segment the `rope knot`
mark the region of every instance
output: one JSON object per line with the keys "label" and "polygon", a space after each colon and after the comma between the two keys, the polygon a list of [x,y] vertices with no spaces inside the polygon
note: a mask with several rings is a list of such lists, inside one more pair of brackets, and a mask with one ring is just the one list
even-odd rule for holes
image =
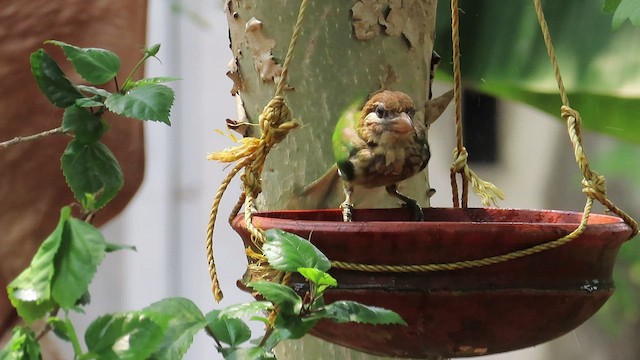
{"label": "rope knot", "polygon": [[582,192],[591,198],[600,201],[602,204],[606,198],[606,190],[605,177],[596,173],[592,171],[592,174],[590,178],[584,178],[582,181],[583,187]]}
{"label": "rope knot", "polygon": [[462,147],[462,149],[460,152],[457,147],[453,149],[453,153],[454,161],[451,168],[451,171],[455,173],[464,173],[467,166],[468,153],[465,147]]}
{"label": "rope knot", "polygon": [[245,171],[240,178],[244,185],[247,190],[251,192],[251,194],[255,197],[262,192],[261,181],[258,174],[256,177],[255,171]]}
{"label": "rope knot", "polygon": [[[492,183],[483,180],[473,171],[467,166],[468,152],[464,146],[460,152],[457,147],[453,150],[454,161],[451,167],[452,190],[454,193],[454,204],[456,204],[455,199],[457,196],[457,184],[455,178],[455,174],[459,173],[462,174],[463,182],[469,181],[475,193],[480,197],[482,202],[485,207],[493,206],[497,206],[497,199],[504,199],[504,195],[502,191]],[[464,182],[463,184],[463,200],[466,198],[466,194],[464,192]],[[466,202],[463,201],[463,206],[464,208]]]}
{"label": "rope knot", "polygon": [[576,119],[577,121],[581,118],[579,112],[571,107],[566,105],[562,105],[561,108],[561,116],[565,119],[572,117]]}
{"label": "rope knot", "polygon": [[263,133],[263,137],[268,147],[270,147],[280,142],[285,138],[289,131],[299,126],[299,124],[292,121],[292,116],[290,110],[282,96],[275,96],[265,107],[259,118],[259,123]]}

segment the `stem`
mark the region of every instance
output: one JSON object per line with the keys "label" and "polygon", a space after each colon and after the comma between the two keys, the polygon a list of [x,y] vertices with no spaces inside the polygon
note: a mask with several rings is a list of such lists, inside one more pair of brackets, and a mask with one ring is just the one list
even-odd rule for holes
{"label": "stem", "polygon": [[62,127],[57,128],[48,130],[37,134],[21,137],[19,136],[7,141],[0,142],[0,148],[4,149],[16,144],[36,140],[45,137],[58,134],[66,134]]}
{"label": "stem", "polygon": [[222,348],[222,345],[220,341],[215,337],[215,335],[214,337],[212,332],[209,332],[207,331],[214,341],[218,350]]}
{"label": "stem", "polygon": [[75,329],[73,325],[67,316],[65,316],[65,323],[69,337],[69,339],[72,344],[74,351],[75,356],[76,358],[80,357],[83,353],[82,349],[77,336]]}
{"label": "stem", "polygon": [[38,341],[38,342],[47,334],[52,330],[52,328],[50,324],[47,324],[36,336],[36,341]]}
{"label": "stem", "polygon": [[[274,332],[274,328],[273,326],[269,326],[266,330],[264,335],[261,341],[258,346],[261,347],[263,347],[266,343],[269,338],[273,333]],[[270,348],[269,351],[271,350]]]}
{"label": "stem", "polygon": [[91,224],[92,224],[95,217],[97,211],[91,211],[84,214],[82,218],[84,222]]}
{"label": "stem", "polygon": [[[47,334],[53,329],[51,325],[48,322],[45,327],[36,335],[36,340],[39,341]],[[53,317],[57,316],[58,311],[59,313],[60,308],[61,307],[57,306],[50,312],[49,317]]]}
{"label": "stem", "polygon": [[141,60],[137,63],[133,69],[129,74],[125,80],[122,87],[122,92],[123,92],[127,91],[130,83],[133,76],[149,57],[149,55],[145,53],[145,54]]}

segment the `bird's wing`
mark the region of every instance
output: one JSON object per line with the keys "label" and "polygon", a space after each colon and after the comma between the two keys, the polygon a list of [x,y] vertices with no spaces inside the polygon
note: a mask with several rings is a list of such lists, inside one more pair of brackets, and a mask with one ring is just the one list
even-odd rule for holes
{"label": "bird's wing", "polygon": [[338,121],[332,136],[333,152],[338,167],[343,173],[348,172],[348,167],[350,166],[349,159],[357,150],[366,147],[366,142],[359,137],[357,131],[357,124],[360,117],[361,109],[363,103],[363,99],[359,99],[353,103],[343,112]]}

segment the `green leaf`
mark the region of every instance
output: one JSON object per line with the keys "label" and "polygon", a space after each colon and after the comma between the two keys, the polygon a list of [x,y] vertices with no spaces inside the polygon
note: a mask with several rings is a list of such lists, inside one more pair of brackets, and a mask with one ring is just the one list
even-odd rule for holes
{"label": "green leaf", "polygon": [[65,321],[57,317],[49,317],[46,321],[47,323],[52,329],[55,335],[59,338],[65,341],[70,342],[70,338],[68,329]]}
{"label": "green leaf", "polygon": [[159,121],[170,125],[169,115],[174,99],[174,93],[172,89],[164,85],[158,84],[147,84],[138,86],[132,89],[125,94],[113,94],[105,99],[105,104],[112,112],[129,117],[144,120]]}
{"label": "green leaf", "polygon": [[606,13],[613,14],[618,7],[621,1],[622,0],[605,0],[604,5],[603,3],[602,11]]}
{"label": "green leaf", "polygon": [[102,84],[114,78],[120,69],[121,63],[119,57],[114,53],[105,49],[95,48],[80,48],[60,41],[50,40],[44,43],[52,44],[61,47],[64,53],[73,66],[76,72],[84,79],[93,84]]}
{"label": "green leaf", "polygon": [[56,228],[45,240],[37,251],[30,264],[22,273],[7,286],[7,291],[11,302],[24,321],[28,324],[42,317],[56,306],[51,297],[51,286],[55,273],[54,259],[62,241],[65,225],[70,217],[71,211],[70,207],[63,207],[61,211],[60,219]]}
{"label": "green leaf", "polygon": [[117,251],[122,250],[128,250],[137,251],[136,247],[131,245],[110,243],[108,242],[107,241],[105,251],[108,253]]}
{"label": "green leaf", "polygon": [[283,313],[285,312],[279,312],[276,318],[275,327],[278,333],[271,336],[276,336],[275,341],[271,346],[275,346],[278,341],[290,339],[299,339],[303,337],[316,325],[320,318],[302,318],[298,315]]}
{"label": "green leaf", "polygon": [[34,77],[41,91],[55,107],[65,108],[74,104],[76,99],[83,97],[81,93],[75,88],[55,62],[42,48],[31,54],[30,58],[31,70]]}
{"label": "green leaf", "polygon": [[364,305],[353,301],[338,301],[326,306],[324,310],[324,317],[338,323],[352,322],[372,324],[396,324],[407,325],[406,323],[398,314],[393,311],[377,307]]}
{"label": "green leaf", "polygon": [[621,0],[618,5],[614,13],[612,21],[612,28],[615,30],[619,30],[623,23],[628,19],[633,25],[638,26],[640,25],[640,0]]}
{"label": "green leaf", "polygon": [[88,290],[89,285],[95,274],[98,266],[104,258],[106,245],[105,240],[101,232],[90,224],[74,218],[67,220],[60,246],[55,259],[56,270],[52,284],[52,291],[53,299],[64,309],[72,309]]}
{"label": "green leaf", "polygon": [[158,347],[163,339],[163,335],[168,329],[160,326],[144,314],[140,312],[131,312],[111,315],[107,315],[100,317],[91,323],[85,334],[85,340],[90,354],[96,358],[102,360],[110,360],[123,359],[132,360],[145,359],[149,358]]}
{"label": "green leaf", "polygon": [[153,57],[155,57],[159,51],[161,47],[161,44],[155,44],[149,47],[144,50],[146,56]]}
{"label": "green leaf", "polygon": [[12,336],[10,340],[0,352],[0,359],[5,360],[42,360],[40,346],[32,329],[21,327],[15,327],[12,332]]}
{"label": "green leaf", "polygon": [[276,360],[274,355],[266,352],[262,347],[252,347],[250,348],[242,348],[232,349],[224,355],[224,360]]}
{"label": "green leaf", "polygon": [[[583,127],[635,143],[640,143],[640,121],[636,118],[640,111],[640,59],[640,27],[624,26],[617,32],[611,32],[611,20],[601,12],[602,1],[565,0],[561,1],[544,1],[544,8],[571,106],[582,114]],[[460,6],[464,11],[460,21],[461,70],[465,85],[487,94],[528,104],[547,112],[559,118],[561,102],[551,65],[541,35],[534,10],[529,0],[487,0],[483,1],[461,0]],[[451,80],[450,3],[444,0],[440,0],[437,9],[437,29],[435,49],[442,57],[438,72],[438,79]],[[567,19],[580,19],[580,21],[567,21]]]}
{"label": "green leaf", "polygon": [[327,273],[323,271],[313,268],[298,268],[297,271],[304,277],[318,286],[330,286],[334,287],[337,286],[337,280]]}
{"label": "green leaf", "polygon": [[249,319],[252,321],[255,321],[263,323],[265,326],[269,326],[270,325],[270,321],[268,317],[262,316],[253,316]]}
{"label": "green leaf", "polygon": [[[62,156],[61,160],[63,173],[69,186],[73,192],[76,198],[86,210],[95,210],[104,206],[116,195],[123,185],[123,176],[119,165],[112,152],[103,144],[98,142],[86,144],[74,139],[69,144]],[[91,204],[86,194],[95,194],[95,204]]]}
{"label": "green leaf", "polygon": [[76,100],[75,105],[82,108],[101,107],[105,106],[104,105],[100,100],[99,102],[99,97],[95,96],[96,97],[88,98],[81,98]]}
{"label": "green leaf", "polygon": [[84,92],[95,95],[105,98],[113,94],[111,94],[111,93],[106,90],[99,88],[98,88],[91,86],[81,85],[77,85],[77,89],[83,92]]}
{"label": "green leaf", "polygon": [[273,304],[269,301],[255,301],[248,303],[243,303],[229,306],[225,308],[221,311],[221,316],[225,316],[229,318],[242,318],[269,310],[273,310]]}
{"label": "green leaf", "polygon": [[[90,143],[94,143],[99,140],[102,135],[106,130],[106,125],[102,122],[100,117],[93,114],[79,105],[76,104],[66,108],[64,114],[63,114],[62,127],[65,132],[73,132],[78,142],[86,144]],[[91,99],[83,98],[76,101],[82,103],[84,102],[79,100],[89,100]]]}
{"label": "green leaf", "polygon": [[133,82],[130,86],[130,88],[134,88],[140,86],[151,84],[157,84],[171,82],[181,80],[180,78],[172,77],[155,77],[151,78],[147,78],[143,79]]}
{"label": "green leaf", "polygon": [[152,359],[164,360],[181,359],[193,342],[193,337],[206,326],[206,321],[204,316],[197,306],[190,300],[183,298],[168,298],[155,303],[142,310],[142,313],[146,315],[155,322],[161,325],[165,332],[162,340],[157,349],[153,354]]}
{"label": "green leaf", "polygon": [[293,272],[300,268],[315,268],[324,271],[328,271],[331,266],[328,258],[307,240],[297,235],[286,232],[279,229],[270,229],[265,232],[267,237],[267,241],[263,246],[263,253],[267,258],[271,266],[278,270]]}
{"label": "green leaf", "polygon": [[[86,291],[76,302],[76,307],[81,307],[89,305],[91,302],[91,296],[89,291]],[[77,308],[74,309],[74,310],[82,313],[81,309]]]}
{"label": "green leaf", "polygon": [[222,315],[220,310],[213,310],[205,316],[207,324],[207,327],[214,338],[221,342],[229,345],[233,348],[247,341],[251,338],[251,332],[248,326],[241,320],[227,317]]}
{"label": "green leaf", "polygon": [[302,299],[294,290],[287,286],[280,284],[268,282],[252,282],[247,285],[257,291],[262,297],[280,307],[280,312],[283,312],[291,314],[299,314],[303,303]]}

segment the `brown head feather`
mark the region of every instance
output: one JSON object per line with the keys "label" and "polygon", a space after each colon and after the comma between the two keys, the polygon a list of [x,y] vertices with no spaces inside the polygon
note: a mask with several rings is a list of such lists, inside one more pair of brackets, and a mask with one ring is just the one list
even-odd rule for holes
{"label": "brown head feather", "polygon": [[376,106],[380,103],[384,104],[385,109],[400,113],[401,112],[412,113],[414,110],[414,104],[412,99],[405,92],[385,90],[374,95],[369,99],[363,108],[362,117],[363,118],[373,111],[375,111]]}

